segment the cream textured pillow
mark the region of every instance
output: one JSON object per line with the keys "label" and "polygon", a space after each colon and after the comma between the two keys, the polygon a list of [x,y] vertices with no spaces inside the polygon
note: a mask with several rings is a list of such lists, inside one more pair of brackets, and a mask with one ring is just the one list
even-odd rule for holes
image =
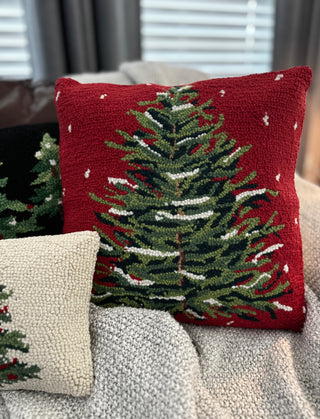
{"label": "cream textured pillow", "polygon": [[89,304],[94,270],[99,243],[98,233],[85,231],[62,235],[0,240],[0,390],[26,389],[83,396],[90,394],[93,383],[93,374],[89,330]]}

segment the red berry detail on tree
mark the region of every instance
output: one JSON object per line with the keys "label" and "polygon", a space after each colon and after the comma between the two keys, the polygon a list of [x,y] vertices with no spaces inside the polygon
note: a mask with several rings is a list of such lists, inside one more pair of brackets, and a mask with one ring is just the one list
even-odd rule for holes
{"label": "red berry detail on tree", "polygon": [[[24,343],[23,340],[27,337],[18,331],[10,331],[1,327],[0,332],[0,388],[17,381],[25,381],[29,379],[39,378],[38,373],[40,372],[40,368],[36,365],[30,366],[23,362],[20,362],[16,357],[10,360],[9,350],[19,351],[23,353],[29,353],[29,345]],[[0,311],[0,322],[3,327],[3,323],[10,323],[12,320],[9,312],[9,308],[6,304]],[[5,286],[0,285],[0,304],[12,295],[12,291],[8,292],[5,292]]]}

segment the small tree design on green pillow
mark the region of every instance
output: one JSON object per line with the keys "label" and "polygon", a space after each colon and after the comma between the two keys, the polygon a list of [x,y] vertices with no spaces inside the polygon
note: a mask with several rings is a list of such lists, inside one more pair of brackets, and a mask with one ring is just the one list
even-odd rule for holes
{"label": "small tree design on green pillow", "polygon": [[[277,196],[279,192],[254,184],[257,173],[253,172],[239,180],[240,159],[251,150],[251,145],[237,147],[236,140],[229,137],[223,129],[224,115],[214,116],[212,99],[200,104],[197,91],[190,86],[170,88],[166,91],[157,93],[157,100],[137,103],[144,108],[142,112],[134,110],[128,112],[136,118],[139,128],[132,134],[120,130],[116,131],[125,139],[121,145],[107,140],[106,146],[126,152],[123,160],[128,162],[127,179],[109,177],[105,197],[90,193],[92,199],[108,207],[104,213],[95,213],[99,222],[112,227],[113,234],[107,234],[99,227],[95,226],[101,237],[100,256],[107,256],[111,264],[97,263],[97,274],[107,273],[104,279],[94,283],[93,301],[106,307],[120,305],[166,310],[175,316],[183,314],[188,318],[200,321],[221,316],[229,318],[235,315],[244,320],[258,321],[256,311],[269,312],[271,317],[276,319],[277,299],[290,292],[289,281],[281,281],[282,271],[272,257],[282,246],[280,232],[284,226],[275,224],[276,210],[265,224],[256,216],[250,216],[250,211]],[[275,238],[270,245],[270,237]]]}
{"label": "small tree design on green pillow", "polygon": [[34,215],[36,218],[40,216],[47,215],[51,218],[56,215],[58,211],[62,212],[62,192],[59,162],[59,146],[56,139],[52,138],[48,133],[45,133],[40,144],[40,150],[34,154],[38,161],[31,172],[37,173],[37,178],[32,182],[32,186],[35,186],[34,195],[31,199],[34,204]]}
{"label": "small tree design on green pillow", "polygon": [[23,340],[26,336],[20,332],[15,330],[10,332],[8,329],[3,329],[3,323],[8,323],[12,321],[8,306],[2,304],[12,295],[12,291],[6,293],[4,285],[0,285],[0,306],[1,304],[0,313],[0,388],[18,381],[25,381],[29,379],[39,378],[38,373],[40,372],[40,368],[36,365],[29,366],[25,363],[20,361],[16,358],[9,357],[8,351],[10,350],[19,351],[23,353],[29,353],[29,345],[24,343]]}
{"label": "small tree design on green pillow", "polygon": [[[37,231],[38,229],[36,224],[36,220],[32,216],[32,212],[33,206],[29,205],[17,200],[12,200],[8,199],[6,193],[1,192],[1,189],[5,189],[7,185],[8,178],[0,178],[0,231],[4,233],[0,235],[0,239],[4,239],[14,237],[20,233],[25,233],[31,231]],[[16,217],[19,213],[27,214],[23,220],[18,224]],[[1,161],[0,165],[2,165]]]}

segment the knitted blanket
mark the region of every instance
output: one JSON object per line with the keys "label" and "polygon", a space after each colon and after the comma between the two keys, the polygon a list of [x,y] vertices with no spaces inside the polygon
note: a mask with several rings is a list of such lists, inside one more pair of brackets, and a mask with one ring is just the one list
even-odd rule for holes
{"label": "knitted blanket", "polygon": [[[240,329],[178,324],[168,313],[122,307],[110,309],[91,307],[91,326],[92,348],[95,373],[95,383],[93,393],[87,399],[24,391],[1,391],[0,418],[26,419],[45,418],[149,418],[316,418],[320,417],[320,239],[319,217],[320,213],[320,188],[296,177],[296,186],[301,204],[300,221],[303,242],[307,308],[307,318],[302,334],[287,331]],[[137,83],[145,81],[163,84],[180,84],[207,78],[204,73],[171,68],[162,64],[127,63],[121,66],[119,73],[99,74],[99,81],[117,83]],[[95,75],[80,75],[77,80],[84,82],[96,82]]]}
{"label": "knitted blanket", "polygon": [[90,321],[95,381],[93,393],[89,397],[85,398],[28,391],[7,391],[2,393],[10,418],[40,419],[49,418],[63,419],[68,418],[80,419],[89,418],[191,418],[196,416],[196,390],[193,385],[199,378],[200,371],[196,352],[187,334],[180,325],[172,319],[168,313],[127,308],[104,309],[91,305]]}

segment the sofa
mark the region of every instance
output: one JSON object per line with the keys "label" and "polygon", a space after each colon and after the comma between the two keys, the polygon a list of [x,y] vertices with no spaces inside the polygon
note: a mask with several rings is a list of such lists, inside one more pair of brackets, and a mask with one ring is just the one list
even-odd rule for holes
{"label": "sofa", "polygon": [[[320,243],[320,229],[318,220],[320,213],[320,188],[296,175],[295,182],[300,204],[300,224],[302,237],[307,315],[303,331],[299,333],[283,330],[265,330],[202,326],[177,322],[168,313],[127,307],[105,308],[90,305],[90,324],[91,346],[95,379],[92,394],[86,398],[22,390],[0,392],[0,417],[4,419],[65,418],[211,418],[320,418]],[[133,62],[121,64],[118,72],[74,75],[72,77],[82,83],[101,82],[120,84],[136,84],[148,82],[166,85],[176,85],[209,78],[206,74],[190,69],[181,69],[158,63]],[[17,125],[28,123],[28,121],[51,122],[55,120],[54,110],[49,115],[41,112],[41,102],[48,106],[47,101],[32,94],[33,101],[27,101],[27,109],[18,113]],[[48,87],[48,96],[53,103],[53,88]]]}

